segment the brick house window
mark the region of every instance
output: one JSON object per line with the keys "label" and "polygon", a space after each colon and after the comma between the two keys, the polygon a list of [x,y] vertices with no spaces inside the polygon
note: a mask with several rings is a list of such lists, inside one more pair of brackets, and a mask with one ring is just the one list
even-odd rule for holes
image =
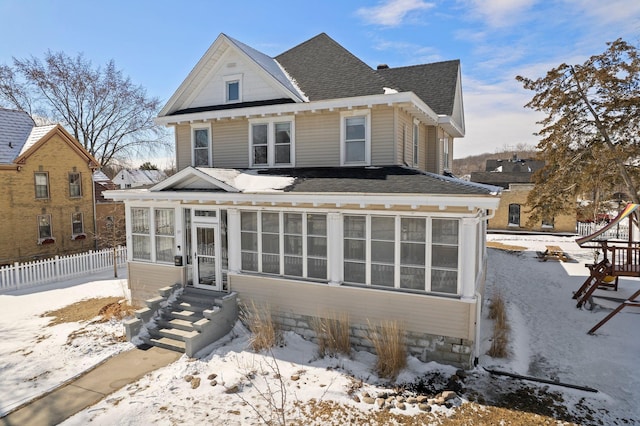
{"label": "brick house window", "polygon": [[49,191],[48,172],[35,172],[35,197],[38,199],[49,199]]}
{"label": "brick house window", "polygon": [[78,212],[72,214],[72,232],[73,236],[76,236],[84,233],[83,214],[84,213]]}
{"label": "brick house window", "polygon": [[38,229],[38,244],[53,243],[55,240],[52,235],[51,220],[51,215],[49,214],[37,215]]}
{"label": "brick house window", "polygon": [[70,197],[82,197],[81,182],[81,174],[76,172],[71,172],[73,173],[69,173],[69,191]]}

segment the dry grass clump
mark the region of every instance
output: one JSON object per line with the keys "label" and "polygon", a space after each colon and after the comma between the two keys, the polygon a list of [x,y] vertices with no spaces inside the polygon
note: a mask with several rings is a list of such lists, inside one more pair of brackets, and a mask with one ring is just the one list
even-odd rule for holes
{"label": "dry grass clump", "polygon": [[499,358],[506,358],[508,355],[507,345],[508,347],[509,327],[506,312],[506,308],[504,300],[501,294],[497,293],[491,301],[489,308],[489,319],[494,320],[494,326],[491,346],[487,354],[492,357]]}
{"label": "dry grass clump", "polygon": [[251,332],[250,345],[253,351],[258,352],[274,347],[278,343],[279,337],[278,329],[272,318],[270,305],[258,305],[253,300],[248,304],[244,304],[240,305],[240,319]]}
{"label": "dry grass clump", "polygon": [[374,346],[377,356],[375,369],[379,377],[395,380],[402,369],[406,367],[407,363],[407,350],[405,344],[405,331],[404,326],[397,321],[383,321],[377,325],[368,323],[368,338]]}
{"label": "dry grass clump", "polygon": [[94,298],[80,301],[56,310],[46,312],[40,317],[54,317],[48,325],[51,326],[64,323],[90,321],[98,317],[94,322],[105,322],[114,319],[121,320],[125,318],[133,316],[134,312],[137,308],[129,304],[120,297],[105,297],[101,298]]}
{"label": "dry grass clump", "polygon": [[323,357],[327,355],[335,355],[340,354],[349,355],[351,350],[350,331],[350,326],[348,314],[345,313],[341,314],[333,314],[326,318],[321,318],[317,317],[313,319],[312,326],[318,339],[319,355]]}

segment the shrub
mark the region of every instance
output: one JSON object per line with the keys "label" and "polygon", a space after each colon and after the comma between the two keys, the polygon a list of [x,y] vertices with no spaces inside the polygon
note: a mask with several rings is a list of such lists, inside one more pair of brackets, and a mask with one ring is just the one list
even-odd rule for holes
{"label": "shrub", "polygon": [[402,369],[406,367],[407,363],[407,350],[405,344],[405,328],[397,321],[383,321],[377,325],[369,323],[368,338],[373,345],[377,355],[375,370],[379,377],[395,380]]}
{"label": "shrub", "polygon": [[248,304],[244,304],[240,305],[240,319],[251,332],[250,345],[253,351],[258,352],[274,347],[278,343],[279,337],[278,329],[272,318],[271,309],[268,305],[259,306],[253,300]]}
{"label": "shrub", "polygon": [[333,314],[326,318],[314,318],[312,325],[318,339],[319,355],[323,357],[327,355],[335,355],[340,354],[349,355],[351,350],[350,331],[350,325],[347,313],[338,315]]}

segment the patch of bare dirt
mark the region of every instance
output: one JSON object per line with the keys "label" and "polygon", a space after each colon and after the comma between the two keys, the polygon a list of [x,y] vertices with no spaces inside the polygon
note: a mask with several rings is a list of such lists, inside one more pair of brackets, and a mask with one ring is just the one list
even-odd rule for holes
{"label": "patch of bare dirt", "polygon": [[486,243],[487,247],[501,250],[509,252],[519,252],[527,250],[527,247],[514,245],[505,244],[500,242],[496,242],[490,241]]}
{"label": "patch of bare dirt", "polygon": [[110,321],[111,319],[120,320],[134,315],[134,311],[138,308],[129,304],[120,297],[105,297],[101,298],[94,298],[80,301],[56,310],[46,312],[40,317],[53,317],[47,326],[52,326],[64,323],[75,322],[87,322],[92,321],[98,323]]}

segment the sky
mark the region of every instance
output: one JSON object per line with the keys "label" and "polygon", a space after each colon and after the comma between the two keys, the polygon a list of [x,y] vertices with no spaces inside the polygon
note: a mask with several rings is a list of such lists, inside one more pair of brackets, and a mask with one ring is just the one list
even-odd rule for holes
{"label": "sky", "polygon": [[640,43],[640,0],[377,0],[321,1],[277,0],[219,1],[113,0],[106,2],[79,0],[0,0],[0,64],[12,64],[12,58],[42,57],[47,50],[75,55],[81,53],[96,66],[113,59],[116,66],[135,83],[145,87],[149,95],[166,102],[220,33],[224,33],[271,56],[275,56],[323,32],[328,35],[373,68],[382,63],[395,67],[457,59],[461,60],[466,136],[455,143],[454,157],[501,152],[523,144],[535,146],[541,115],[524,107],[533,95],[514,79],[518,75],[533,78],[543,77],[547,71],[563,63],[578,64],[606,49],[606,43],[621,38],[637,47]]}

